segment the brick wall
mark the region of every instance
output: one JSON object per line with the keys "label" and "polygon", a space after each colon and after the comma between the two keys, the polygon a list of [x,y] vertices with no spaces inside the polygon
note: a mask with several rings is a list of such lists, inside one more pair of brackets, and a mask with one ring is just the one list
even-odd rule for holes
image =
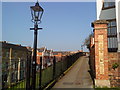
{"label": "brick wall", "polygon": [[[94,35],[95,36],[91,37],[90,46],[90,66],[93,72],[93,74],[95,77],[95,85],[98,86],[103,87],[101,86],[120,87],[120,53],[116,52],[108,52],[108,47],[107,43],[108,45],[107,36],[107,22],[104,20],[98,20],[92,23],[94,28]],[[112,68],[113,64],[115,64],[115,63],[119,64],[119,67],[115,69]]]}
{"label": "brick wall", "polygon": [[107,47],[108,49],[107,45],[108,47],[107,42],[107,21],[103,20],[98,20],[93,23],[94,25],[94,36],[95,50],[95,63],[96,75],[96,79],[101,80],[108,80],[108,51]]}
{"label": "brick wall", "polygon": [[92,65],[93,70],[94,68],[93,68],[95,65],[95,70],[94,70],[95,72],[95,86],[99,87],[103,87],[105,86],[110,87],[110,83],[108,73],[108,45],[107,41],[108,43],[107,38],[107,26],[108,22],[104,20],[97,20],[93,22],[92,25],[94,29],[94,49],[90,48],[95,51],[91,51],[92,53],[94,52],[95,62],[94,60],[90,63],[94,63],[94,65]]}
{"label": "brick wall", "polygon": [[108,68],[109,72],[109,76],[111,87],[120,87],[120,66],[117,68],[115,70],[112,68],[113,64],[118,63],[120,65],[120,53],[116,52],[109,52],[108,55],[109,62],[108,66],[109,64]]}
{"label": "brick wall", "polygon": [[89,62],[92,73],[93,77],[95,78],[95,52],[94,41],[94,37],[91,37],[90,42],[90,61]]}

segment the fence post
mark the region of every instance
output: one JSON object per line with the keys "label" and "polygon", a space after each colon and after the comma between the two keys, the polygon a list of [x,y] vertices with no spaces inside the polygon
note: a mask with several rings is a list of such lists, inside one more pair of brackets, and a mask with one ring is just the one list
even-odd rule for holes
{"label": "fence post", "polygon": [[63,74],[63,64],[62,66],[63,61],[63,57],[61,57],[61,74]]}
{"label": "fence post", "polygon": [[27,65],[26,70],[26,90],[29,90],[30,88],[30,80],[31,68],[31,53],[29,54],[27,54],[27,63],[26,67]]}
{"label": "fence post", "polygon": [[42,83],[42,57],[40,57],[40,71],[39,84],[39,89],[41,90],[42,86],[41,87]]}
{"label": "fence post", "polygon": [[56,57],[54,55],[53,62],[53,79],[55,79],[55,75],[56,65]]}
{"label": "fence post", "polygon": [[66,57],[67,63],[67,70],[69,66],[69,56]]}

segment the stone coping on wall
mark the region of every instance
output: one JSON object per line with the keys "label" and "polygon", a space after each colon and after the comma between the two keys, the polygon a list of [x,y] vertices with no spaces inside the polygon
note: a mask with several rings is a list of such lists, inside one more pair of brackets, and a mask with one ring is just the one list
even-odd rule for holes
{"label": "stone coping on wall", "polygon": [[94,24],[108,24],[108,21],[104,20],[95,20],[94,23],[93,21],[91,26],[94,27]]}

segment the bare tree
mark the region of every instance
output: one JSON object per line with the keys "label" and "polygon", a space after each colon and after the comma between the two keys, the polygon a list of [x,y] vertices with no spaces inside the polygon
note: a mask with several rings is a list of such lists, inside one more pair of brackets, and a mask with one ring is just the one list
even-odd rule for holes
{"label": "bare tree", "polygon": [[90,39],[93,35],[93,33],[89,34],[89,35],[84,41],[84,46],[86,46],[90,51]]}

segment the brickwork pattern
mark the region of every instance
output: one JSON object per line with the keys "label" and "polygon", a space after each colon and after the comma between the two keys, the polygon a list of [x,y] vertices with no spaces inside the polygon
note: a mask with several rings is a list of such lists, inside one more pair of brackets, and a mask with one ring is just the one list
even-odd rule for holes
{"label": "brickwork pattern", "polygon": [[[96,75],[96,79],[102,80],[100,79],[104,80],[108,80],[108,50],[107,47],[108,49],[107,45],[108,47],[107,42],[107,24],[102,23],[104,24],[99,23],[101,24],[97,23],[98,24],[94,23],[94,30],[95,28],[94,32],[95,44],[95,63]],[[100,42],[99,36],[103,36],[103,43],[101,43]],[[98,44],[100,43],[100,45]],[[104,47],[101,47],[102,46]]]}
{"label": "brickwork pattern", "polygon": [[120,57],[120,53],[114,52],[110,53],[108,53],[109,65],[108,67],[109,71],[109,77],[111,85],[111,87],[120,87],[120,66],[117,68],[114,70],[112,67],[112,66],[114,63],[118,63],[120,65]]}
{"label": "brickwork pattern", "polygon": [[[105,80],[110,80],[110,86],[113,87],[120,87],[120,53],[118,52],[108,52],[108,48],[107,45],[108,47],[107,42],[108,44],[107,37],[107,24],[105,20],[98,20],[94,22],[93,21],[92,25],[94,28],[94,44],[93,41],[93,37],[91,37],[90,50],[90,65],[93,72],[96,75],[95,79],[97,83],[98,84],[102,86],[102,84],[104,85],[107,81]],[[112,67],[114,63],[118,63],[119,65],[119,67],[114,70],[113,68],[112,70]],[[103,66],[101,65],[100,67],[100,60],[103,58],[104,61],[103,62],[104,65]],[[98,37],[102,37],[103,34],[103,39],[104,37],[103,42],[100,42],[101,39]],[[103,70],[99,68],[103,67],[104,71],[102,71],[103,74],[100,73],[100,70]],[[102,47],[102,43],[103,45],[105,47]],[[101,49],[102,48],[104,49]]]}
{"label": "brickwork pattern", "polygon": [[93,77],[95,78],[95,52],[94,41],[94,37],[91,37],[90,41],[91,39],[90,44],[90,58],[89,65],[90,63],[90,68],[92,72]]}

